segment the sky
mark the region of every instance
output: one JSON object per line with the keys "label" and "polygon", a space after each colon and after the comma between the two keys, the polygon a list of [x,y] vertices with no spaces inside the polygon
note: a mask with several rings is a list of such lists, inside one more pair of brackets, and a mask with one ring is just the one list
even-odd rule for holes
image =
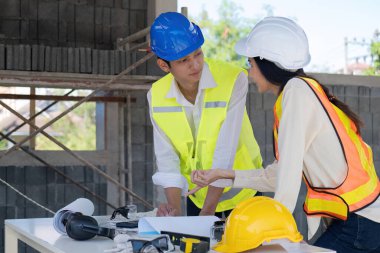
{"label": "sky", "polygon": [[[312,60],[305,70],[315,72],[328,72],[333,73],[345,67],[345,36],[348,40],[347,57],[352,64],[358,56],[360,63],[364,61],[362,56],[369,55],[369,44],[373,38],[374,33],[376,29],[380,31],[380,1],[376,0],[316,0],[312,1],[302,0],[232,0],[238,5],[243,7],[243,16],[254,19],[266,17],[267,13],[263,7],[266,4],[272,6],[274,16],[282,16],[290,18],[297,22],[305,31],[308,37],[311,56]],[[188,13],[190,17],[198,17],[203,7],[212,19],[219,20],[218,9],[222,1],[220,0],[178,0],[178,12],[184,6],[188,7]],[[366,62],[370,63],[370,58],[367,56]]]}

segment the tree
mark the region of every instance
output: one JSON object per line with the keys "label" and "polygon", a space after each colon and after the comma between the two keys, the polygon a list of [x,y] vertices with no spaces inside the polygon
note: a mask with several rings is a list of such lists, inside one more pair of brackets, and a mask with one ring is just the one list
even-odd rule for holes
{"label": "tree", "polygon": [[374,33],[374,37],[372,42],[371,45],[371,55],[372,55],[374,59],[373,63],[374,65],[367,71],[366,72],[367,75],[380,75],[380,33],[377,29]]}
{"label": "tree", "polygon": [[[64,117],[60,119],[51,126],[52,131],[59,134],[55,138],[69,148],[73,150],[96,150],[96,137],[95,106],[95,102],[85,102]],[[36,149],[41,150],[60,150],[61,148],[40,134],[37,138]],[[65,102],[56,104],[54,116],[62,111],[67,110],[74,102]],[[88,95],[88,91],[75,91],[80,95]],[[62,91],[54,91],[57,92],[64,92]]]}
{"label": "tree", "polygon": [[[215,21],[209,18],[207,11],[203,9],[199,17],[195,19],[197,24],[201,27],[205,40],[204,46],[202,46],[205,56],[210,58],[217,59],[234,63],[240,66],[247,66],[247,62],[246,58],[240,56],[235,53],[234,47],[237,41],[248,35],[253,26],[257,23],[258,19],[250,19],[242,17],[242,12],[243,8],[232,1],[223,0],[218,10],[219,19]],[[266,5],[265,7],[267,11],[272,11],[271,7]]]}

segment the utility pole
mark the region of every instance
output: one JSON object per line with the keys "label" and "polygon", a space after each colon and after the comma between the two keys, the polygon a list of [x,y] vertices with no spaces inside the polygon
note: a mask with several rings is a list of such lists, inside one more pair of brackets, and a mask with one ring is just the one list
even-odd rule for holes
{"label": "utility pole", "polygon": [[371,42],[366,42],[364,38],[363,39],[362,41],[358,41],[355,37],[351,40],[349,40],[346,36],[344,39],[344,54],[345,59],[344,74],[348,74],[348,69],[349,61],[350,59],[354,59],[358,60],[359,58],[363,58],[364,60],[365,61],[368,56],[371,56],[370,53],[364,55],[352,57],[349,57],[349,45],[364,46],[368,47],[368,49],[371,45]]}
{"label": "utility pole", "polygon": [[344,45],[345,61],[344,70],[344,74],[348,74],[348,39],[346,36],[344,39]]}

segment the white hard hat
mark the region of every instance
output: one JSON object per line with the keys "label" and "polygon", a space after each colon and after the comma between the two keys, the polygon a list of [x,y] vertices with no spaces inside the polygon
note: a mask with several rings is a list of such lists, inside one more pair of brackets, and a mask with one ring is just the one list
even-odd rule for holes
{"label": "white hard hat", "polygon": [[290,70],[294,70],[302,68],[310,62],[310,58],[308,40],[306,35],[302,28],[293,21],[287,18],[281,17],[266,17],[254,26],[248,37],[242,39],[235,44],[235,49],[238,54],[250,57],[260,57],[275,63],[278,66],[284,69]]}

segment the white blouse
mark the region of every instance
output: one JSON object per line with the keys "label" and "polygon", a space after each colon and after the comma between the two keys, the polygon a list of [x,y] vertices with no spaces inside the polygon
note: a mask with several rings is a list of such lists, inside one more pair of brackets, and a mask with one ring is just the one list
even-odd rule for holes
{"label": "white blouse", "polygon": [[[278,146],[279,152],[281,157],[278,163],[276,161],[264,169],[243,171],[239,170],[235,170],[235,178],[233,187],[240,188],[250,188],[265,192],[275,192],[274,198],[282,203],[293,213],[300,189],[303,171],[312,185],[316,187],[335,187],[342,183],[346,174],[347,167],[341,147],[338,138],[330,121],[326,113],[315,95],[305,82],[298,78],[293,78],[288,82],[283,91],[282,112],[281,122],[279,127]],[[355,213],[380,223],[380,197],[374,203],[362,210]],[[310,238],[314,235],[320,223],[320,217],[307,217],[309,230],[308,233]]]}

